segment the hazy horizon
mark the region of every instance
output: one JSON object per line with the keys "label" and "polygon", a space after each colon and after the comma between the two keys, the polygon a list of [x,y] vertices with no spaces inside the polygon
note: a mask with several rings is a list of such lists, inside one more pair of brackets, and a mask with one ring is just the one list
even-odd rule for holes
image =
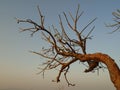
{"label": "hazy horizon", "polygon": [[120,9],[120,0],[65,0],[12,0],[0,0],[0,90],[54,90],[58,90],[58,87],[65,87],[65,89],[63,90],[115,90],[114,86],[110,80],[109,73],[107,70],[103,71],[104,70],[100,70],[99,75],[97,75],[97,72],[93,73],[84,73],[84,69],[87,68],[82,65],[83,64],[76,63],[72,65],[70,73],[68,73],[68,78],[69,78],[71,82],[76,84],[76,86],[72,87],[67,87],[67,83],[65,81],[63,76],[61,77],[62,79],[60,83],[55,83],[51,81],[56,78],[58,72],[57,70],[49,71],[45,73],[45,78],[43,79],[42,75],[36,75],[40,70],[36,69],[45,59],[37,55],[29,53],[30,50],[39,51],[43,47],[41,46],[46,46],[46,43],[44,43],[37,33],[34,37],[30,37],[30,33],[24,32],[26,33],[20,33],[19,30],[20,27],[29,27],[29,25],[20,24],[18,25],[15,19],[15,17],[21,19],[31,19],[37,22],[39,22],[39,15],[37,9],[37,5],[39,5],[41,10],[46,17],[45,18],[45,22],[47,27],[52,25],[52,24],[59,28],[58,25],[59,24],[58,20],[58,15],[63,15],[63,11],[67,13],[68,14],[70,10],[74,16],[74,14],[78,4],[80,4],[80,12],[84,11],[83,15],[80,19],[80,25],[77,26],[81,29],[91,20],[97,17],[98,19],[92,24],[95,25],[95,29],[93,33],[92,32],[93,38],[93,39],[88,41],[87,45],[87,53],[91,53],[100,52],[105,53],[111,56],[119,66],[120,68],[120,52],[119,48],[120,44],[119,38],[120,40],[120,32],[116,32],[113,34],[108,34],[108,32],[112,31],[112,29],[107,27],[105,27],[105,23],[113,23],[112,18],[113,20],[112,12],[117,11],[115,10]]}

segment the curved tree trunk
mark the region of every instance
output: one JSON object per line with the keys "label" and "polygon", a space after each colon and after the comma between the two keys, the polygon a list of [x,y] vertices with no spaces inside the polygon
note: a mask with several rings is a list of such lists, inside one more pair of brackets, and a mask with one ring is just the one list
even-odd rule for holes
{"label": "curved tree trunk", "polygon": [[[61,17],[59,16],[60,25],[62,33],[60,35],[60,32],[53,26],[53,33],[50,32],[50,30],[48,30],[45,28],[44,21],[45,17],[42,14],[38,6],[38,9],[40,17],[41,24],[40,25],[30,19],[25,20],[21,20],[17,19],[17,21],[18,23],[23,22],[28,23],[33,25],[33,27],[31,28],[22,29],[22,31],[28,31],[32,32],[31,35],[32,37],[33,35],[33,34],[41,30],[42,31],[46,32],[48,34],[42,33],[45,40],[46,42],[47,40],[48,44],[51,44],[50,48],[44,49],[43,50],[44,53],[42,53],[32,52],[38,54],[45,58],[51,59],[51,61],[50,62],[46,61],[47,67],[44,68],[42,72],[44,73],[44,72],[49,66],[49,69],[51,69],[55,68],[60,65],[62,65],[61,69],[57,78],[57,82],[61,81],[59,79],[61,74],[66,67],[67,69],[65,73],[65,77],[66,79],[66,74],[68,70],[70,65],[78,60],[81,60],[79,61],[83,62],[87,61],[90,67],[89,69],[84,72],[87,72],[92,71],[97,65],[98,67],[98,62],[102,62],[102,63],[106,64],[107,68],[108,68],[111,80],[116,88],[118,90],[120,90],[120,70],[117,65],[112,58],[105,54],[99,53],[90,54],[86,54],[86,43],[87,39],[88,39],[92,38],[89,36],[95,27],[94,27],[88,32],[86,36],[83,35],[83,33],[87,27],[96,20],[96,18],[94,19],[85,26],[82,31],[79,32],[77,28],[77,23],[79,19],[82,14],[83,13],[79,14],[79,4],[78,7],[75,18],[74,19],[71,13],[69,13],[73,21],[73,25],[70,24],[67,15],[64,13],[63,13],[68,26],[70,29],[71,30],[76,33],[78,39],[76,40],[75,40],[71,37],[69,37],[69,36],[64,29],[64,28]],[[57,55],[61,55],[64,60],[63,61],[68,57],[75,57],[71,61],[67,63],[61,62],[58,60],[55,61],[60,63],[58,64],[53,64]],[[79,46],[84,54],[77,53],[75,52],[79,50],[75,50],[74,48],[76,45]],[[52,54],[54,53],[56,55],[51,58],[51,52]],[[96,62],[92,62],[92,68],[90,62],[94,60]],[[65,80],[68,82],[68,86],[70,84],[67,79]],[[46,52],[46,50],[50,50]],[[49,52],[49,56],[48,54]]]}
{"label": "curved tree trunk", "polygon": [[112,58],[106,54],[98,53],[93,53],[95,54],[90,54],[82,55],[80,54],[75,57],[79,58],[79,60],[84,62],[85,61],[93,60],[104,63],[104,65],[105,63],[107,67],[110,75],[111,80],[116,88],[116,90],[120,90],[120,69],[119,68]]}

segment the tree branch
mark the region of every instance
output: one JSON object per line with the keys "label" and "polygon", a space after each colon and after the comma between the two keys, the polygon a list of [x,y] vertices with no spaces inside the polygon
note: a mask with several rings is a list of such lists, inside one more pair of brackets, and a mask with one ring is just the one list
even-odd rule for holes
{"label": "tree branch", "polygon": [[[75,33],[77,37],[77,39],[76,40],[68,35],[63,25],[63,23],[60,15],[59,14],[59,19],[61,30],[61,32],[53,26],[53,32],[48,29],[45,28],[45,16],[43,16],[41,12],[39,7],[37,6],[40,18],[40,24],[37,23],[30,19],[22,20],[16,18],[18,24],[19,23],[25,23],[33,25],[33,27],[22,29],[21,28],[22,33],[24,31],[29,31],[31,32],[31,36],[33,36],[36,32],[41,31],[44,38],[51,46],[52,47],[44,48],[43,47],[42,52],[38,53],[38,52],[31,51],[32,53],[37,54],[49,60],[42,64],[46,66],[45,67],[39,69],[42,69],[42,71],[38,73],[43,73],[43,77],[46,70],[49,70],[54,69],[60,66],[61,67],[58,73],[56,80],[58,83],[60,80],[61,75],[64,71],[64,76],[66,81],[68,85],[74,86],[74,84],[71,84],[67,78],[67,74],[70,67],[70,65],[79,60],[81,62],[87,62],[89,66],[88,69],[85,69],[85,72],[92,72],[92,71],[97,69],[97,67],[100,68],[99,66],[99,62],[100,62],[104,63],[107,67],[108,68],[111,80],[117,89],[118,90],[120,90],[120,70],[119,68],[112,58],[105,54],[99,53],[87,54],[86,51],[86,45],[87,39],[91,39],[90,35],[94,29],[95,27],[95,26],[88,32],[86,36],[82,34],[84,33],[83,32],[98,18],[96,18],[91,21],[80,31],[77,28],[77,24],[79,20],[80,16],[84,13],[79,14],[79,9],[80,8],[79,4],[74,18],[70,12],[69,11],[69,16],[70,16],[73,22],[73,26],[69,21],[68,18],[65,12],[63,12],[63,14],[67,23],[67,24],[71,31]],[[120,27],[120,10],[116,10],[118,11],[114,13],[113,14],[115,18],[115,24],[114,24],[109,27],[117,27],[115,31],[119,29]],[[83,51],[78,51],[78,47],[76,47],[76,45],[80,47],[79,48]],[[61,33],[62,31],[62,35]]]}

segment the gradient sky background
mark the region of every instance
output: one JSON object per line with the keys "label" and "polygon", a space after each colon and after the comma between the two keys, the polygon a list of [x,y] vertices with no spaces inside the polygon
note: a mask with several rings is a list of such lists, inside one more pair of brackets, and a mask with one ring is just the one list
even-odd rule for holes
{"label": "gradient sky background", "polygon": [[44,61],[40,56],[39,56],[29,53],[29,50],[39,51],[43,45],[46,45],[42,41],[38,36],[40,35],[38,35],[32,38],[30,37],[29,33],[19,33],[19,27],[28,27],[22,24],[18,25],[16,22],[15,17],[23,19],[25,19],[29,18],[39,22],[39,17],[38,12],[36,7],[38,4],[46,17],[45,20],[47,26],[49,26],[53,24],[57,26],[58,24],[58,14],[62,14],[63,11],[67,12],[71,11],[74,14],[78,4],[80,4],[81,11],[84,11],[84,15],[81,17],[80,22],[83,25],[79,28],[81,28],[89,21],[96,17],[99,18],[95,21],[94,25],[96,26],[95,31],[91,34],[95,36],[94,37],[93,40],[89,41],[87,49],[88,53],[101,52],[108,54],[113,58],[114,58],[119,66],[120,66],[120,47],[120,33],[118,32],[113,33],[115,34],[107,34],[113,29],[105,27],[105,23],[112,23],[112,12],[118,10],[116,9],[120,9],[120,0],[0,0],[0,90],[58,90],[58,87],[62,87],[66,88],[63,90],[115,90],[114,86],[113,85],[110,80],[109,75],[107,70],[106,69],[104,73],[101,69],[99,76],[95,73],[86,73],[88,74],[83,73],[84,69],[80,66],[85,67],[80,64],[75,63],[72,66],[69,78],[70,78],[71,82],[75,83],[77,85],[74,87],[67,87],[67,85],[63,78],[61,81],[61,83],[57,84],[50,81],[54,79],[55,79],[57,75],[57,71],[50,71],[45,75],[45,79],[42,78],[42,75],[36,75],[36,73],[40,71],[36,67]]}

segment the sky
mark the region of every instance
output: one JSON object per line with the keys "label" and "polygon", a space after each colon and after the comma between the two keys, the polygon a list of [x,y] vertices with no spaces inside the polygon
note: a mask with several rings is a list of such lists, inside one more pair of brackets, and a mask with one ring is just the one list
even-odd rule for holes
{"label": "sky", "polygon": [[45,74],[45,78],[43,79],[42,75],[36,75],[39,71],[40,70],[36,68],[45,60],[42,57],[29,53],[30,50],[39,51],[40,51],[41,47],[46,45],[39,37],[39,35],[33,36],[35,37],[30,37],[30,33],[24,32],[26,33],[20,33],[19,30],[20,27],[30,27],[27,25],[21,24],[17,24],[15,17],[22,19],[31,19],[37,22],[39,22],[39,15],[37,9],[37,5],[39,5],[45,16],[45,20],[46,26],[50,26],[54,24],[56,26],[58,26],[58,14],[62,15],[64,10],[64,12],[68,13],[69,11],[74,14],[78,4],[80,4],[80,8],[81,12],[84,11],[83,15],[80,19],[80,28],[82,28],[91,20],[97,17],[97,19],[93,24],[95,25],[95,29],[93,33],[91,34],[94,36],[93,39],[88,41],[87,52],[90,53],[100,52],[105,53],[111,56],[120,67],[120,52],[119,48],[120,44],[119,38],[120,40],[120,32],[116,32],[113,34],[108,34],[112,29],[105,26],[105,23],[113,23],[112,18],[113,18],[112,13],[113,12],[120,8],[120,0],[0,0],[0,90],[60,90],[60,88],[64,88],[64,90],[116,90],[110,80],[108,71],[106,69],[105,71],[101,70],[100,71],[98,76],[97,73],[83,73],[84,70],[82,65],[76,63],[72,65],[69,75],[70,81],[76,84],[76,86],[74,87],[67,87],[67,83],[65,81],[63,77],[62,78],[61,83],[56,83],[50,82],[57,77],[57,71],[49,71]]}

